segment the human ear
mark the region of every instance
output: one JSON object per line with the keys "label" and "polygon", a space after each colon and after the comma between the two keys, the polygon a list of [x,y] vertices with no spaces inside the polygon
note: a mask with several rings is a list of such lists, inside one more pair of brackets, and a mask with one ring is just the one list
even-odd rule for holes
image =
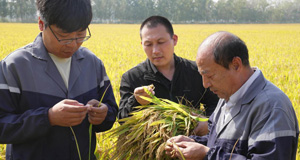
{"label": "human ear", "polygon": [[39,16],[38,21],[40,31],[44,31],[44,26],[45,24],[44,23],[40,18]]}
{"label": "human ear", "polygon": [[242,61],[240,57],[234,57],[231,64],[232,64],[232,68],[235,70],[237,70],[241,67],[242,63]]}
{"label": "human ear", "polygon": [[172,38],[174,42],[174,46],[176,46],[178,40],[178,36],[174,34]]}

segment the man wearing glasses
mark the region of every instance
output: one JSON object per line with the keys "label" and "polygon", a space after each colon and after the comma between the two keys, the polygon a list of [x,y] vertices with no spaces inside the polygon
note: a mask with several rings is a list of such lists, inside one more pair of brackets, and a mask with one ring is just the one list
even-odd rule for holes
{"label": "man wearing glasses", "polygon": [[[96,138],[95,133],[105,131],[111,128],[115,121],[118,110],[110,83],[103,64],[90,50],[81,46],[83,42],[88,40],[92,35],[88,27],[92,18],[91,0],[37,0],[36,3],[39,15],[38,25],[41,32],[37,37],[34,42],[13,52],[0,62],[0,143],[7,143],[6,155],[6,159],[38,160],[42,159],[57,160],[63,160],[86,159],[90,156],[95,159],[93,154],[96,143]],[[91,145],[91,152],[89,156],[89,125],[93,123]],[[104,93],[105,95],[99,108],[98,103]],[[77,142],[80,154],[78,153]]]}

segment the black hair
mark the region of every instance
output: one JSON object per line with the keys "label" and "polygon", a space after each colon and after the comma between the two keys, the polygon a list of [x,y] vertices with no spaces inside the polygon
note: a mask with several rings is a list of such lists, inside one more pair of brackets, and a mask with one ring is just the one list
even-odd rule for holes
{"label": "black hair", "polygon": [[[246,44],[238,37],[228,32],[223,32],[226,35],[223,35],[215,41],[215,45],[214,43],[213,48],[214,59],[216,63],[226,68],[227,69],[229,69],[229,65],[232,61],[234,57],[238,57],[241,59],[244,66],[250,66],[249,62],[249,58],[248,51]],[[218,32],[221,33],[223,33],[222,32]]]}
{"label": "black hair", "polygon": [[91,22],[92,18],[92,14],[91,1],[89,0],[36,0],[36,6],[40,17],[44,22],[47,28],[47,25],[55,25],[59,28],[66,32],[72,32],[80,30],[85,30]]}
{"label": "black hair", "polygon": [[142,39],[141,34],[141,32],[145,25],[148,28],[153,28],[157,27],[158,24],[160,24],[164,26],[169,34],[170,34],[171,39],[172,38],[174,34],[173,28],[171,23],[167,18],[160,16],[150,16],[152,17],[148,17],[146,20],[145,19],[141,25],[140,30],[140,36]]}

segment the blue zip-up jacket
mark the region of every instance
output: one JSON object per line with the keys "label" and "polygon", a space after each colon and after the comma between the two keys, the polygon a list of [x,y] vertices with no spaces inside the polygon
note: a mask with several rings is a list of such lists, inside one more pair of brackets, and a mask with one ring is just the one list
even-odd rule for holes
{"label": "blue zip-up jacket", "polygon": [[227,160],[231,158],[231,160],[295,160],[296,158],[299,131],[297,118],[292,105],[289,99],[281,90],[265,79],[262,73],[260,73],[259,77],[254,81],[244,95],[230,111],[229,117],[223,124],[221,118],[223,117],[222,108],[225,102],[223,98],[220,100],[215,111],[209,119],[209,134],[203,137],[191,136],[196,141],[210,147],[205,159],[214,160]]}
{"label": "blue zip-up jacket", "polygon": [[[71,99],[76,100],[85,105],[89,100],[94,99],[100,100],[106,88],[109,86],[102,102],[108,106],[108,112],[106,118],[101,125],[93,126],[92,143],[92,155],[96,145],[96,137],[95,133],[108,130],[112,127],[115,121],[118,110],[108,76],[107,75],[102,61],[95,56],[92,52],[82,46],[74,53],[72,57],[69,81],[69,88],[66,87],[62,78],[54,63],[50,57],[43,43],[42,36],[41,32],[37,37],[34,42],[9,54],[0,64],[0,143],[7,143],[6,156],[6,160],[74,160],[79,159],[75,142],[70,127],[51,126],[48,117],[48,110],[63,99]],[[87,116],[81,124],[73,127],[75,133],[77,138],[82,159],[88,159],[89,139],[89,124]],[[95,160],[95,155],[91,157]]]}

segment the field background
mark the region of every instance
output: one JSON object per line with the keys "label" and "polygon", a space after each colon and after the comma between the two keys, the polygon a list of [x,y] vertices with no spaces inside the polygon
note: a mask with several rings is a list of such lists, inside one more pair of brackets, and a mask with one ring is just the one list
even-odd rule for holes
{"label": "field background", "polygon": [[[266,24],[262,25],[258,24],[226,25],[209,24],[205,25],[174,25],[174,30],[179,38],[175,51],[177,55],[188,59],[195,60],[197,48],[202,41],[209,35],[217,31],[228,31],[235,34],[245,41],[249,51],[251,66],[256,66],[261,69],[266,78],[276,85],[286,93],[291,100],[296,111],[297,117],[300,117],[300,28],[300,24]],[[87,47],[97,55],[104,63],[108,75],[111,80],[117,102],[119,102],[119,87],[122,74],[129,69],[146,59],[146,56],[142,49],[139,36],[139,25],[134,25],[116,24],[112,25],[98,24],[92,24],[90,27],[92,38],[82,45]],[[0,59],[2,59],[8,54],[18,48],[32,42],[39,33],[38,24],[20,24],[0,23]],[[98,135],[98,156],[111,145],[111,140],[107,134],[103,133]],[[0,160],[5,159],[5,145],[0,145]],[[297,159],[300,160],[299,149]]]}

